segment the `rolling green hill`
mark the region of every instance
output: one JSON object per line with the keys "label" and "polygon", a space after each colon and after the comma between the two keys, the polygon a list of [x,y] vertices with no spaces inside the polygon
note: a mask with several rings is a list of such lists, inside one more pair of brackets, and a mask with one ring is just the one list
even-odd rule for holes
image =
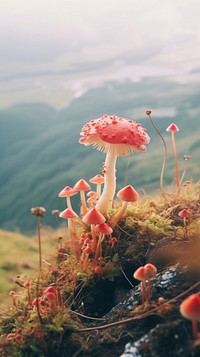
{"label": "rolling green hill", "polygon": [[[189,166],[187,178],[199,179],[199,151],[200,147],[199,134],[199,124],[200,108],[199,101],[200,89],[197,84],[176,84],[158,79],[150,78],[137,83],[128,81],[121,83],[109,83],[105,86],[93,89],[71,102],[70,106],[58,112],[44,103],[22,104],[0,111],[0,162],[1,166],[0,181],[0,228],[13,230],[17,227],[24,232],[31,233],[35,225],[34,220],[30,213],[30,208],[36,206],[43,206],[48,210],[44,220],[45,224],[56,225],[56,220],[51,214],[52,209],[62,209],[66,206],[62,199],[57,198],[58,192],[66,185],[72,186],[81,178],[88,179],[101,172],[101,166],[105,156],[90,147],[84,147],[78,143],[79,134],[83,125],[91,119],[101,116],[105,113],[128,117],[141,123],[146,127],[151,138],[147,153],[139,153],[126,158],[119,158],[117,169],[118,187],[128,183],[132,184],[137,190],[145,189],[148,194],[159,187],[159,179],[162,162],[163,150],[161,142],[144,113],[146,108],[153,108],[155,115],[155,122],[166,138],[169,145],[169,158],[167,164],[165,179],[165,184],[171,184],[174,170],[171,144],[169,134],[164,131],[171,122],[175,122],[180,127],[180,131],[177,135],[177,143],[180,162],[180,174],[184,164],[183,155],[187,153],[192,156]],[[78,204],[76,196],[73,201],[74,208],[78,209]]]}

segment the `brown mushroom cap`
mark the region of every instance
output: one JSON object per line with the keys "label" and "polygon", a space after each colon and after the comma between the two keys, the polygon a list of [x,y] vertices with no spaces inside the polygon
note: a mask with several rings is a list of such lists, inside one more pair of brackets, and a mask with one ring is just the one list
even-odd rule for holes
{"label": "brown mushroom cap", "polygon": [[104,116],[95,120],[92,120],[83,127],[81,132],[82,138],[80,138],[79,143],[86,145],[92,145],[99,150],[105,152],[112,152],[119,156],[126,156],[130,154],[135,151],[146,151],[145,144],[149,143],[150,139],[148,135],[142,125],[135,122],[126,118],[122,118],[114,115],[112,116],[104,115]]}
{"label": "brown mushroom cap", "polygon": [[200,321],[200,295],[196,293],[191,295],[182,302],[180,306],[180,311],[183,316],[189,320]]}
{"label": "brown mushroom cap", "polygon": [[118,190],[117,196],[120,200],[128,202],[134,202],[138,200],[139,199],[139,195],[136,191],[131,185],[127,185],[127,186],[123,188],[119,191]]}

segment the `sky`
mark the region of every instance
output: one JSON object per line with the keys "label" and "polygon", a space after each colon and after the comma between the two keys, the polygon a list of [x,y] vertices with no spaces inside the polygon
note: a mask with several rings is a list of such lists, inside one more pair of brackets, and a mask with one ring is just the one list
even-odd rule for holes
{"label": "sky", "polygon": [[107,80],[123,80],[128,78],[136,81],[146,76],[167,76],[180,81],[199,80],[199,72],[196,76],[190,72],[200,69],[200,27],[199,22],[200,4],[199,0],[103,0],[0,0],[0,108],[22,101],[28,101],[40,99],[58,107],[64,106],[74,97],[82,95],[87,89],[100,84]]}

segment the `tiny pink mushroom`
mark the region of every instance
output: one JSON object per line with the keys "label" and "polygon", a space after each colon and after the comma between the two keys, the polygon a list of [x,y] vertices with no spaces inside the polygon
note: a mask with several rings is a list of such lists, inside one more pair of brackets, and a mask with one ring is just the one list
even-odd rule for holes
{"label": "tiny pink mushroom", "polygon": [[185,230],[185,234],[187,237],[188,232],[187,221],[188,218],[190,218],[190,211],[186,210],[188,209],[185,209],[181,210],[178,214],[179,217],[183,218],[183,222]]}
{"label": "tiny pink mushroom", "polygon": [[111,222],[112,226],[115,226],[118,222],[123,216],[126,210],[127,206],[129,202],[134,202],[138,200],[139,199],[139,195],[135,189],[130,185],[128,185],[120,190],[119,192],[118,190],[117,196],[119,199],[123,201],[122,205],[118,212],[112,217]]}
{"label": "tiny pink mushroom", "polygon": [[72,209],[71,201],[70,197],[75,195],[79,192],[76,190],[75,190],[68,186],[67,186],[59,192],[58,197],[65,197],[67,202],[67,207],[71,209]]}
{"label": "tiny pink mushroom", "polygon": [[79,180],[74,186],[73,189],[80,192],[81,204],[81,214],[83,214],[83,215],[87,213],[88,209],[86,204],[85,195],[85,191],[91,190],[91,188],[89,184],[83,179]]}
{"label": "tiny pink mushroom", "polygon": [[175,140],[175,132],[178,132],[179,130],[178,126],[176,124],[172,123],[167,127],[166,131],[171,132],[171,136],[173,148],[174,154],[175,170],[176,185],[179,190],[180,184],[180,182],[178,168],[178,161],[176,145]]}

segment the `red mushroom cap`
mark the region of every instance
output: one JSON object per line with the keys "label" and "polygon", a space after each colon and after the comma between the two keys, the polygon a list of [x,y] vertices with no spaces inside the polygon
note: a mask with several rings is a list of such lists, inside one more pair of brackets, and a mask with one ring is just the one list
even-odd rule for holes
{"label": "red mushroom cap", "polygon": [[133,277],[138,280],[142,281],[146,279],[145,270],[146,269],[142,266],[140,267],[134,272]]}
{"label": "red mushroom cap", "polygon": [[179,130],[178,126],[174,123],[170,124],[167,128],[166,131],[175,132],[175,131],[179,131]]}
{"label": "red mushroom cap", "polygon": [[104,223],[106,219],[105,218],[98,210],[94,207],[85,214],[82,219],[84,223],[89,224],[87,225],[96,224],[94,225]]}
{"label": "red mushroom cap", "polygon": [[148,144],[150,140],[145,128],[142,127],[142,125],[135,122],[126,118],[122,118],[114,115],[112,116],[104,115],[104,116],[95,120],[92,120],[82,128],[80,135],[84,136],[78,142],[85,145],[92,145],[99,150],[106,152],[112,152],[119,156],[126,156],[135,151],[146,151],[145,144]]}
{"label": "red mushroom cap", "polygon": [[45,294],[49,292],[54,293],[56,296],[57,292],[57,289],[52,286],[49,287],[44,290],[44,294]]}
{"label": "red mushroom cap", "polygon": [[85,253],[88,254],[92,254],[93,252],[92,248],[91,248],[88,244],[84,250]]}
{"label": "red mushroom cap", "polygon": [[180,311],[182,315],[186,318],[190,320],[200,321],[200,295],[196,293],[191,295],[182,302],[180,306]]}
{"label": "red mushroom cap", "polygon": [[91,188],[89,184],[83,179],[81,179],[74,185],[73,189],[77,191],[83,191],[90,190]]}
{"label": "red mushroom cap", "polygon": [[97,175],[90,179],[89,181],[92,183],[98,184],[99,183],[104,183],[104,177],[102,175],[98,174]]}
{"label": "red mushroom cap", "polygon": [[181,210],[178,214],[178,216],[182,217],[183,218],[189,218],[190,216],[190,212],[186,209]]}
{"label": "red mushroom cap", "polygon": [[117,197],[120,199],[124,201],[131,202],[137,201],[139,199],[139,195],[134,188],[130,185],[127,186],[123,188],[119,191],[118,190]]}
{"label": "red mushroom cap", "polygon": [[108,235],[112,233],[113,231],[113,230],[108,224],[104,223],[100,224],[97,226],[97,231],[102,233],[106,235]]}
{"label": "red mushroom cap", "polygon": [[72,209],[68,208],[64,210],[65,211],[60,212],[59,217],[67,219],[74,218],[78,217],[78,216]]}
{"label": "red mushroom cap", "polygon": [[59,192],[58,197],[63,197],[72,196],[78,193],[77,191],[68,186],[67,186]]}
{"label": "red mushroom cap", "polygon": [[147,279],[155,277],[157,273],[157,269],[153,264],[149,263],[144,266],[145,271],[145,275]]}

